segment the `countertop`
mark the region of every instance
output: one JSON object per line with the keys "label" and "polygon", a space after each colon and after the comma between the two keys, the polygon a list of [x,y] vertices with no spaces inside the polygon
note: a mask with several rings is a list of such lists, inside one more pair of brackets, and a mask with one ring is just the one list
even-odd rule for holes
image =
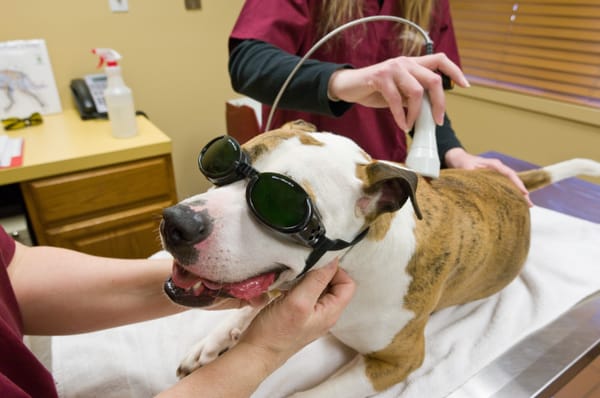
{"label": "countertop", "polygon": [[137,116],[138,135],[128,138],[116,138],[112,136],[109,120],[81,120],[76,110],[69,109],[59,114],[45,115],[43,124],[14,131],[3,132],[12,137],[24,137],[23,161],[21,166],[0,169],[0,185],[25,181],[119,163],[171,153],[171,139],[143,116]]}

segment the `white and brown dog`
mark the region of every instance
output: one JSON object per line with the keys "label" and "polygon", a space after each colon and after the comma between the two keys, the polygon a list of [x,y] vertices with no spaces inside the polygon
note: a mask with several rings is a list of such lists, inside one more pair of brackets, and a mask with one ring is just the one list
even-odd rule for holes
{"label": "white and brown dog", "polygon": [[[341,256],[340,266],[357,282],[357,290],[351,302],[330,333],[357,352],[357,358],[323,383],[297,395],[304,397],[366,397],[400,382],[421,365],[425,354],[424,330],[431,313],[442,308],[479,299],[497,293],[517,276],[526,259],[530,238],[529,208],[521,193],[506,177],[490,170],[443,170],[439,179],[427,180],[398,164],[374,160],[352,141],[339,135],[315,132],[305,123],[291,123],[278,130],[259,135],[242,146],[248,163],[259,172],[275,172],[287,176],[302,186],[317,209],[328,237],[353,243],[338,250],[324,252],[314,266],[321,267],[336,256]],[[265,292],[284,288],[304,272],[312,248],[277,235],[253,216],[246,199],[247,179],[241,179],[190,198],[164,211],[161,233],[164,246],[175,257],[173,276],[164,287],[174,301],[187,305],[206,306],[223,297],[250,299]],[[197,345],[178,371],[181,376],[206,363],[231,346],[257,312],[248,306],[223,324]],[[530,190],[579,174],[600,175],[600,162],[576,159],[518,175]]]}

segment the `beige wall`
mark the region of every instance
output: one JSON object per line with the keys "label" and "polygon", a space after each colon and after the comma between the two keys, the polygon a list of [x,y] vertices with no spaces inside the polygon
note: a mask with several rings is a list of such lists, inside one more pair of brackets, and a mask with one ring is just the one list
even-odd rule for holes
{"label": "beige wall", "polygon": [[129,0],[129,13],[110,13],[107,0],[60,0],[46,1],[21,0],[3,2],[0,29],[0,41],[39,38],[45,38],[63,108],[74,108],[68,86],[70,79],[96,72],[97,61],[89,50],[94,47],[113,47],[124,56],[122,64],[124,80],[133,90],[136,108],[147,113],[152,121],[173,139],[173,156],[179,196],[182,198],[205,189],[208,185],[196,166],[197,153],[211,137],[225,133],[224,100],[238,96],[231,90],[227,70],[227,38],[244,0],[204,0],[200,11],[185,11],[184,0],[169,1]]}
{"label": "beige wall", "polygon": [[[207,140],[225,132],[224,100],[237,96],[230,87],[227,71],[227,37],[244,0],[203,0],[201,11],[185,11],[183,0],[169,1],[129,0],[130,12],[123,14],[113,14],[108,9],[108,0],[83,1],[69,0],[39,1],[21,0],[3,2],[3,20],[0,26],[0,41],[18,39],[45,38],[48,47],[63,107],[73,108],[68,86],[71,78],[94,72],[97,61],[90,53],[91,47],[114,47],[125,57],[122,64],[125,81],[134,91],[136,108],[145,111],[154,123],[172,138],[175,169],[179,196],[183,198],[207,188],[208,184],[197,170],[196,155]],[[497,91],[474,88],[454,91],[448,98],[449,113],[461,139],[470,151],[475,153],[491,150],[500,151],[541,165],[576,156],[585,156],[600,159],[600,112],[538,100],[533,97],[516,96]]]}

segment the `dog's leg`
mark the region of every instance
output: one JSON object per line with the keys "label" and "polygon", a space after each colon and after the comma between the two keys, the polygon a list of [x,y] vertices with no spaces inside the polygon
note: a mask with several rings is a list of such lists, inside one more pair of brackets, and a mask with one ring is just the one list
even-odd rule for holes
{"label": "dog's leg", "polygon": [[246,306],[236,311],[229,317],[217,325],[217,327],[195,345],[187,356],[182,361],[177,371],[177,376],[181,378],[185,377],[195,370],[209,363],[225,352],[236,344],[240,336],[254,318],[263,307],[258,307]]}
{"label": "dog's leg", "polygon": [[294,398],[312,398],[327,397],[362,398],[383,391],[404,380],[412,372],[422,365],[425,354],[425,345],[424,330],[428,317],[424,316],[413,320],[396,335],[390,345],[383,349],[366,355],[359,354],[354,360],[323,382],[311,389],[293,395]]}
{"label": "dog's leg", "polygon": [[28,95],[38,102],[39,105],[43,108],[45,107],[45,103],[33,92],[27,89],[28,90],[23,90],[22,92]]}

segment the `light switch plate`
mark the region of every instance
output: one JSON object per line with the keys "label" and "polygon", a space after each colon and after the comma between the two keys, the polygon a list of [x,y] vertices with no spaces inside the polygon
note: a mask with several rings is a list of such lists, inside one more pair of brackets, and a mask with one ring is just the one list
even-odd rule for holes
{"label": "light switch plate", "polygon": [[186,10],[200,10],[201,8],[201,0],[185,0],[185,6]]}
{"label": "light switch plate", "polygon": [[112,12],[128,12],[128,0],[109,0],[109,5]]}

